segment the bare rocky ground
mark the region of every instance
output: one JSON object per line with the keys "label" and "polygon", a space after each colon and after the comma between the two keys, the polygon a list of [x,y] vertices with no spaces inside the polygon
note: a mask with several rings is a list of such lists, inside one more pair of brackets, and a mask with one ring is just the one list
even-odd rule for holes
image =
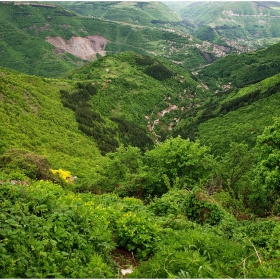
{"label": "bare rocky ground", "polygon": [[57,48],[53,51],[56,53],[67,52],[72,54],[77,57],[82,58],[80,59],[91,61],[95,59],[97,54],[104,56],[106,55],[105,46],[110,41],[101,36],[97,36],[77,37],[73,36],[68,40],[66,40],[61,37],[52,37],[48,36],[45,40]]}

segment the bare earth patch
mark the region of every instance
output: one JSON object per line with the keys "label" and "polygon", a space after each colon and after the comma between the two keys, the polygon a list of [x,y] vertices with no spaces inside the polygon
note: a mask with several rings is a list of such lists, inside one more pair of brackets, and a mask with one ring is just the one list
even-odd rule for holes
{"label": "bare earth patch", "polygon": [[107,55],[106,54],[105,48],[109,40],[101,36],[97,36],[77,37],[73,36],[68,40],[66,40],[61,37],[52,37],[48,36],[50,37],[46,37],[46,41],[56,47],[55,53],[64,52],[70,53],[79,58],[90,61],[96,59],[96,55],[97,53],[103,56]]}

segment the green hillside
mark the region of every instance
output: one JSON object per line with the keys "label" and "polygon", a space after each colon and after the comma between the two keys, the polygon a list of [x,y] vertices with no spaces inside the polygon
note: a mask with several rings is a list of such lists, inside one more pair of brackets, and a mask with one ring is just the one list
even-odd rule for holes
{"label": "green hillside", "polygon": [[[212,102],[207,102],[211,93],[182,67],[162,58],[126,52],[100,58],[58,79],[37,77],[2,68],[0,72],[0,133],[1,137],[0,156],[0,275],[6,278],[158,278],[225,278],[276,278],[280,277],[279,264],[279,174],[279,140],[280,118],[273,119],[277,114],[279,96],[279,75],[264,80],[232,92],[228,95],[214,96]],[[175,128],[187,133],[196,130],[197,139],[169,138],[159,137],[160,143],[149,142],[148,121],[154,120],[153,113],[158,117],[160,129],[156,133],[171,133],[169,122],[180,116],[181,120]],[[205,120],[207,110],[212,113],[212,118]],[[195,130],[188,124],[196,124]]]}
{"label": "green hillside", "polygon": [[[0,9],[0,277],[5,278],[42,278],[143,279],[188,278],[229,279],[253,278],[280,279],[279,245],[280,227],[280,96],[279,43],[251,53],[230,55],[216,60],[222,49],[203,40],[222,43],[227,33],[219,33],[216,25],[202,25],[197,28],[187,18],[182,23],[202,40],[180,30],[182,22],[173,13],[165,14],[167,7],[158,2],[63,2],[60,7],[52,2],[0,2]],[[244,2],[238,11],[250,16],[253,11],[262,19],[272,8],[269,18],[277,14],[278,5],[270,2]],[[194,9],[197,5],[198,16],[202,17],[206,6],[213,12],[219,23],[221,7],[234,9],[237,5],[214,2],[212,11],[207,3],[191,3],[188,8]],[[205,20],[213,21],[213,15],[205,15]],[[119,18],[125,11],[129,11],[126,19]],[[235,52],[238,48],[231,47],[229,52]],[[185,3],[177,3],[183,9]]]}
{"label": "green hillside", "polygon": [[[11,68],[29,74],[47,77],[57,77],[62,74],[75,68],[82,65],[89,60],[93,60],[97,56],[128,51],[132,51],[143,54],[154,54],[167,57],[171,60],[178,61],[186,66],[190,65],[194,66],[207,63],[207,59],[200,52],[195,43],[199,41],[180,31],[175,31],[169,28],[162,30],[162,26],[155,24],[151,27],[117,22],[84,16],[79,16],[72,11],[67,10],[57,5],[40,3],[22,4],[19,2],[0,2],[0,23],[2,27],[0,41],[1,46],[0,61],[1,66]],[[89,50],[93,52],[89,59],[85,57],[88,54]],[[55,41],[55,45],[50,43],[50,40]],[[107,43],[98,42],[104,39]],[[69,47],[74,52],[70,52]],[[95,35],[94,39],[90,38]]]}
{"label": "green hillside", "polygon": [[[0,11],[1,15],[1,38],[0,42],[1,46],[1,66],[7,67],[30,74],[51,77],[55,77],[66,71],[73,69],[84,62],[69,53],[64,53],[56,55],[52,52],[53,46],[46,41],[46,36],[62,36],[66,38],[70,38],[76,28],[54,28],[54,26],[60,26],[68,22],[69,25],[82,27],[77,18],[73,12],[67,12],[61,8],[45,6],[16,5],[12,2],[5,3],[0,3],[1,7]],[[79,35],[85,34],[82,31]]]}
{"label": "green hillside", "polygon": [[[182,20],[180,16],[161,2],[127,2],[123,1],[89,2],[64,2],[62,1],[58,4],[81,15],[98,17],[99,18],[113,21],[124,22],[136,25],[147,26],[152,26],[157,24],[161,24],[164,26],[169,26],[173,23],[178,25]],[[181,29],[183,26],[181,23]]]}
{"label": "green hillside", "polygon": [[[140,54],[150,55],[151,54],[166,58],[189,69],[196,69],[213,62],[219,57],[232,53],[243,52],[252,49],[246,42],[241,43],[242,47],[226,42],[219,32],[209,25],[205,25],[198,29],[187,19],[182,19],[162,3],[136,2],[34,2],[27,3],[22,2],[0,2],[0,8],[1,40],[0,66],[7,67],[29,74],[47,77],[56,77],[83,65],[89,61],[95,60],[99,56],[127,51],[133,51]],[[269,40],[268,44],[274,42]]]}
{"label": "green hillside", "polygon": [[[143,151],[153,146],[155,140],[159,139],[164,140],[170,133],[170,123],[175,124],[174,118],[179,119],[182,112],[181,108],[191,105],[190,96],[197,92],[197,101],[205,99],[209,93],[201,87],[197,89],[199,83],[192,78],[190,73],[181,67],[166,60],[159,60],[158,58],[138,55],[134,53],[127,52],[122,54],[103,57],[67,75],[67,79],[49,79],[25,75],[9,70],[2,69],[1,84],[1,111],[2,124],[1,129],[3,151],[15,147],[28,150],[46,157],[56,168],[60,167],[68,169],[75,173],[86,168],[74,167],[81,153],[87,153],[84,162],[96,158],[96,154],[115,151],[120,144],[136,146]],[[82,150],[72,150],[76,141],[85,143]],[[66,161],[66,166],[62,166],[66,157],[72,158]],[[60,159],[62,154],[65,159]]]}
{"label": "green hillside", "polygon": [[61,169],[69,170],[75,175],[81,177],[85,176],[101,159],[100,151],[95,143],[89,137],[85,137],[79,130],[74,113],[70,110],[63,107],[58,89],[69,89],[73,88],[74,84],[68,81],[41,78],[33,76],[29,76],[1,68],[1,102],[0,106],[1,110],[1,153],[13,149],[19,149],[23,151],[28,151],[46,158],[50,163],[53,169]]}
{"label": "green hillside", "polygon": [[231,88],[240,88],[250,84],[255,83],[274,75],[280,72],[279,60],[280,50],[280,42],[266,48],[254,52],[239,54],[241,55],[230,55],[224,58],[221,58],[210,65],[200,70],[198,76],[201,79],[213,90],[225,91]]}
{"label": "green hillside", "polygon": [[280,76],[278,74],[260,82],[238,89],[234,90],[227,94],[221,93],[208,99],[208,101],[202,106],[193,110],[188,111],[182,118],[179,124],[173,131],[174,135],[180,135],[185,138],[189,137],[192,139],[200,139],[204,145],[212,146],[212,151],[216,154],[223,154],[228,150],[230,142],[243,142],[248,144],[251,148],[255,146],[256,142],[256,138],[263,130],[266,126],[272,123],[274,117],[279,117],[279,112]]}
{"label": "green hillside", "polygon": [[193,97],[195,94],[195,103],[201,103],[210,93],[197,82],[191,74],[183,68],[165,59],[161,59],[156,57],[141,56],[131,52],[121,54],[103,57],[75,71],[67,77],[77,81],[81,80],[94,82],[98,90],[97,94],[92,97],[92,107],[97,112],[116,121],[126,120],[143,127],[154,127],[153,131],[163,139],[170,133],[168,129],[171,122],[175,123],[174,118],[179,119],[181,115],[193,102]]}
{"label": "green hillside", "polygon": [[[239,45],[241,50],[243,45],[244,48],[250,47],[257,48],[261,46],[266,46],[279,41],[280,34],[279,31],[280,24],[279,17],[279,2],[267,1],[252,1],[204,2],[166,2],[167,5],[178,13],[184,18],[188,19],[195,26],[194,33],[198,38],[212,42],[221,42],[222,41],[232,47]],[[211,32],[205,32],[206,27]]]}
{"label": "green hillside", "polygon": [[199,71],[196,76],[199,80],[203,81],[204,85],[212,91],[212,95],[199,107],[194,107],[184,112],[181,117],[180,121],[173,131],[174,136],[180,135],[184,138],[199,139],[206,145],[211,146],[213,152],[217,155],[223,154],[229,149],[229,145],[231,141],[247,143],[252,149],[256,143],[256,138],[263,130],[265,126],[270,125],[273,121],[273,117],[278,117],[279,81],[279,75],[280,71],[279,64],[280,44],[278,43],[268,47],[254,52],[230,55],[219,59]]}

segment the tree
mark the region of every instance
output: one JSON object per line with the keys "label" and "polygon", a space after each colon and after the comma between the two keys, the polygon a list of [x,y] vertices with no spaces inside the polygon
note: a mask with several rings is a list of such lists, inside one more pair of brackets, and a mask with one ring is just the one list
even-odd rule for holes
{"label": "tree", "polygon": [[152,150],[145,153],[144,160],[145,167],[148,174],[147,182],[153,190],[153,195],[161,195],[166,192],[170,186],[187,187],[191,187],[202,183],[209,178],[210,170],[209,161],[211,157],[209,153],[209,148],[205,146],[201,146],[199,141],[192,142],[188,139],[184,140],[179,136],[175,138],[168,139],[164,142],[159,144]]}
{"label": "tree", "polygon": [[277,201],[280,197],[280,129],[280,118],[274,118],[274,124],[265,128],[262,135],[258,136],[257,143],[257,147],[259,148],[259,152],[257,165],[255,169],[255,175],[252,192],[250,199],[251,203],[255,206],[255,210],[258,214],[262,215],[266,215],[270,214]]}
{"label": "tree", "polygon": [[98,173],[101,175],[98,184],[100,184],[103,190],[109,192],[113,191],[117,192],[120,196],[135,196],[137,197],[142,196],[142,190],[143,184],[141,184],[141,190],[139,190],[139,182],[142,182],[142,167],[143,165],[141,152],[139,148],[130,146],[126,147],[125,148],[122,144],[115,153],[107,153],[108,159],[105,164],[101,165]]}
{"label": "tree", "polygon": [[246,192],[246,188],[248,184],[252,181],[251,175],[252,167],[255,161],[256,156],[254,150],[249,150],[248,146],[247,144],[231,142],[229,152],[225,154],[222,158],[220,162],[215,170],[215,176],[217,181],[221,181],[222,187],[233,191],[236,197],[244,191]]}

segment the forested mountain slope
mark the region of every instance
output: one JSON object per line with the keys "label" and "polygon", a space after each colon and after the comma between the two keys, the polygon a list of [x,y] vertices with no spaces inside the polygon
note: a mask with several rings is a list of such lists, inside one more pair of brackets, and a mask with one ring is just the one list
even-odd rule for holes
{"label": "forested mountain slope", "polygon": [[[15,147],[30,150],[48,158],[57,167],[63,163],[59,159],[62,154],[66,157],[71,157],[65,167],[76,173],[78,169],[74,165],[80,153],[88,152],[85,161],[95,158],[99,151],[103,154],[114,151],[120,144],[136,146],[143,150],[151,148],[157,140],[163,141],[176,124],[182,114],[192,102],[193,97],[196,93],[196,100],[201,103],[210,93],[193,79],[190,73],[181,67],[166,60],[162,60],[152,57],[138,55],[131,52],[103,57],[67,75],[67,79],[48,79],[25,75],[9,70],[1,69],[1,113],[2,123],[1,130],[3,151]],[[85,142],[84,149],[80,151],[72,150],[76,141]],[[52,147],[57,147],[55,152]],[[88,145],[93,145],[89,149]]]}
{"label": "forested mountain slope", "polygon": [[255,83],[272,76],[280,72],[279,60],[280,54],[280,43],[277,43],[266,48],[258,50],[254,52],[230,55],[219,59],[212,64],[202,69],[198,73],[198,77],[208,86],[214,91],[218,91],[222,92],[230,89],[243,87],[249,84]]}
{"label": "forested mountain slope", "polygon": [[[75,175],[83,177],[87,172],[86,170],[92,168],[101,158],[100,151],[95,143],[78,130],[78,124],[75,119],[75,114],[70,110],[63,107],[58,89],[71,89],[76,86],[69,81],[44,79],[39,77],[30,76],[9,70],[1,68],[0,82],[0,95],[1,99],[0,106],[0,113],[1,123],[0,127],[1,135],[1,153],[15,149],[14,157],[20,157],[22,150],[22,157],[27,150],[32,154],[44,157],[48,160],[54,169],[62,168],[67,170],[71,170]],[[16,156],[16,150],[19,154]]]}
{"label": "forested mountain slope", "polygon": [[274,1],[229,1],[225,2],[221,1],[217,2],[207,2],[200,1],[202,2],[166,2],[166,4],[180,14],[184,18],[188,19],[195,27],[193,30],[193,34],[202,40],[207,40],[214,43],[223,41],[226,45],[242,49],[242,48],[256,48],[278,42],[280,35],[279,31],[280,23],[280,19],[279,2]]}
{"label": "forested mountain slope", "polygon": [[76,1],[66,2],[63,1],[59,2],[53,2],[77,13],[82,15],[89,16],[97,17],[103,19],[114,21],[129,23],[134,25],[147,26],[156,26],[156,24],[161,24],[162,27],[172,27],[178,26],[183,29],[184,25],[181,16],[165,5],[164,3],[155,1],[151,2],[144,2],[122,1],[109,1],[87,2]]}
{"label": "forested mountain slope", "polygon": [[[257,83],[232,92],[224,98],[213,100],[213,108],[203,100],[214,96],[185,69],[162,58],[145,56],[130,52],[104,56],[58,79],[36,77],[1,68],[0,75],[0,199],[1,203],[0,216],[0,274],[6,278],[54,278],[122,278],[128,270],[130,278],[166,278],[170,277],[235,278],[247,277],[276,278],[280,276],[278,255],[279,217],[279,138],[280,118],[271,121],[271,116],[276,116],[279,97],[279,76],[274,76]],[[203,109],[198,114],[180,121],[177,127],[188,133],[186,121],[197,120],[208,108],[213,115],[206,127],[198,122],[198,140],[192,141],[179,137],[166,139],[154,145],[145,126],[151,118],[151,108],[160,120],[158,124],[165,131],[173,114],[190,113],[197,108]],[[242,131],[235,129],[231,115],[244,109],[243,120],[250,126],[250,117],[258,121],[259,136],[251,130],[256,146],[253,150],[245,143],[239,142],[248,140]],[[229,126],[240,138],[233,137],[221,142]],[[270,105],[271,115],[265,112],[268,126],[262,131],[264,111]],[[187,108],[180,111],[174,104]],[[219,148],[221,157],[215,157]]]}
{"label": "forested mountain slope", "polygon": [[278,74],[259,82],[239,89],[235,89],[227,92],[214,95],[206,101],[204,105],[198,108],[186,112],[182,117],[178,125],[173,131],[174,135],[180,135],[185,138],[200,139],[203,143],[212,147],[212,151],[216,154],[222,154],[228,150],[231,141],[247,143],[250,147],[254,147],[256,143],[256,137],[263,131],[264,127],[272,123],[274,117],[279,117],[280,74]]}
{"label": "forested mountain slope", "polygon": [[208,62],[204,55],[200,52],[201,41],[194,38],[184,28],[184,32],[170,28],[162,28],[162,25],[152,24],[151,27],[118,22],[78,15],[55,4],[12,2],[0,2],[0,8],[1,33],[0,42],[2,51],[0,65],[30,74],[48,77],[55,77],[84,64],[87,60],[91,61],[100,55],[116,53],[129,50],[144,54],[152,53],[166,57],[179,63],[183,63],[187,66],[197,66]]}
{"label": "forested mountain slope", "polygon": [[[4,278],[193,278],[279,278],[280,194],[280,114],[280,75],[278,65],[279,44],[253,53],[227,57],[192,73],[185,66],[199,68],[210,62],[212,53],[200,48],[206,41],[197,41],[193,35],[180,34],[180,24],[173,27],[175,31],[163,30],[159,26],[170,27],[175,18],[167,16],[168,22],[151,22],[152,26],[130,24],[136,10],[141,9],[139,21],[162,15],[163,4],[157,4],[159,11],[148,12],[152,6],[148,3],[101,2],[97,12],[104,17],[104,7],[112,6],[111,15],[115,9],[131,10],[126,22],[96,19],[89,14],[84,16],[50,3],[0,2],[1,64],[21,70],[26,74],[0,66],[0,275]],[[85,3],[79,7],[84,11]],[[250,69],[246,79],[244,73]]]}
{"label": "forested mountain slope", "polygon": [[93,82],[98,89],[97,94],[92,97],[92,106],[95,111],[120,123],[125,120],[144,127],[154,134],[155,138],[161,141],[167,136],[179,120],[181,115],[192,106],[197,106],[211,94],[210,90],[205,89],[202,84],[195,80],[194,76],[182,67],[166,60],[155,57],[144,56],[129,52],[116,55],[108,55],[97,60],[67,75],[67,77],[78,81],[82,80]]}
{"label": "forested mountain slope", "polygon": [[233,54],[219,59],[195,73],[198,80],[202,81],[204,86],[212,92],[201,106],[190,108],[183,113],[178,124],[173,131],[174,136],[180,135],[185,138],[199,139],[205,144],[212,146],[213,150],[216,154],[222,154],[228,149],[230,141],[242,142],[246,142],[250,147],[254,147],[257,135],[259,135],[266,125],[271,123],[273,117],[278,117],[278,112],[279,76],[280,70],[279,66],[280,44],[278,43],[265,48],[253,52],[240,54]]}
{"label": "forested mountain slope", "polygon": [[[162,3],[154,2],[96,2],[70,2],[66,3],[54,2],[0,2],[0,8],[1,33],[0,42],[2,51],[0,62],[1,66],[8,67],[29,74],[51,77],[57,77],[62,74],[95,59],[99,56],[126,51],[132,51],[142,54],[152,54],[166,58],[189,69],[197,68],[213,62],[218,58],[231,53],[242,52],[252,49],[246,42],[235,45],[230,43],[225,39],[208,30],[196,30],[191,22],[187,19],[182,20],[179,16]],[[279,18],[273,18],[272,22],[277,21]],[[212,39],[206,36],[214,35]],[[226,18],[231,16],[225,14]],[[267,44],[274,42],[270,40]],[[201,36],[205,33],[206,37]]]}
{"label": "forested mountain slope", "polygon": [[[248,145],[240,143],[230,143],[229,151],[219,158],[214,157],[210,148],[197,141],[185,140],[179,137],[168,139],[144,151],[130,145],[126,147],[122,145],[115,151],[102,156],[95,133],[99,124],[104,136],[116,132],[121,134],[115,122],[92,110],[98,92],[100,102],[109,92],[100,93],[105,84],[99,83],[111,73],[111,80],[118,79],[115,71],[123,68],[124,74],[133,71],[151,86],[155,86],[150,79],[159,80],[167,87],[167,80],[175,82],[175,77],[164,79],[175,68],[165,69],[167,64],[154,58],[143,57],[132,53],[125,53],[120,55],[104,57],[69,75],[68,79],[52,79],[30,76],[1,68],[0,98],[1,138],[0,163],[0,232],[1,276],[8,278],[37,277],[122,278],[128,270],[131,278],[201,277],[206,278],[228,277],[239,278],[244,275],[244,259],[246,259],[246,277],[279,278],[278,242],[279,228],[278,222],[279,208],[279,172],[275,165],[279,148],[279,119],[260,134],[255,151],[248,149]],[[89,128],[93,134],[86,136],[80,125]],[[273,80],[263,81],[262,87],[273,85]],[[122,76],[125,86],[132,82],[129,74],[126,81]],[[156,66],[157,72],[146,70]],[[134,80],[141,86],[140,78]]]}

